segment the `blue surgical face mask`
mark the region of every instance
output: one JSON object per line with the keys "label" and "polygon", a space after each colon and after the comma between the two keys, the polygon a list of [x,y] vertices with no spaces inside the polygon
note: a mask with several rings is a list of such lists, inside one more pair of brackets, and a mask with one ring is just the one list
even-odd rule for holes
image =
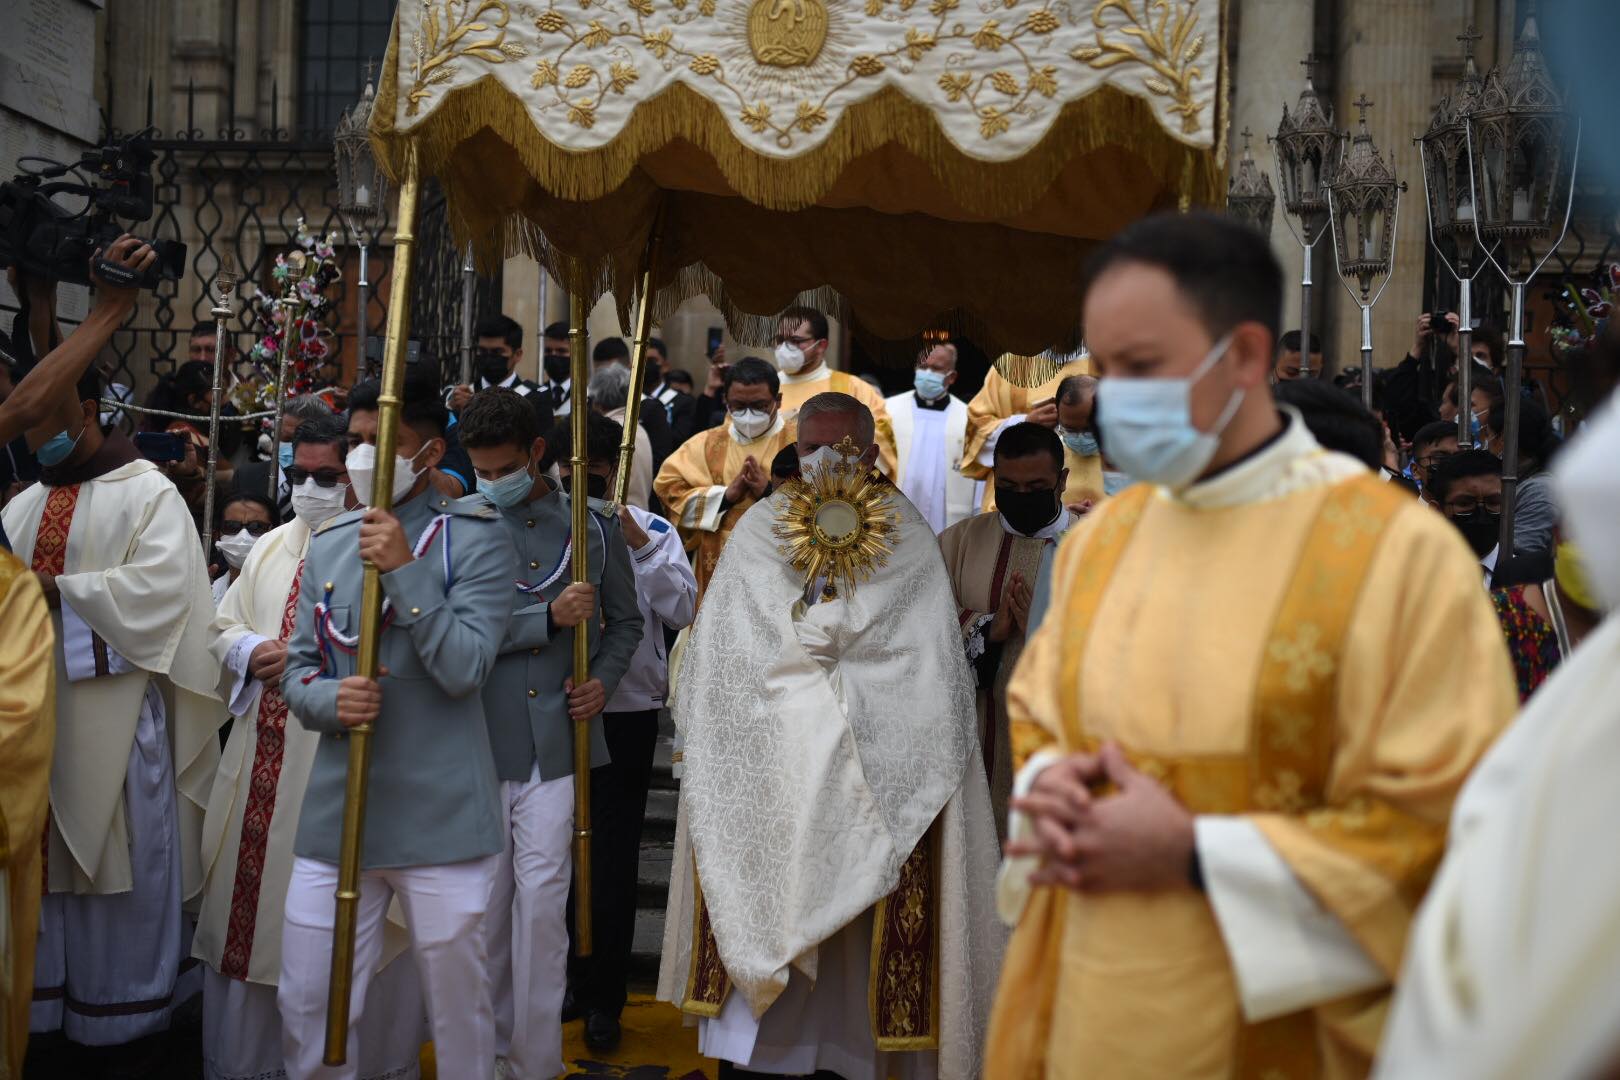
{"label": "blue surgical face mask", "polygon": [[49,467],[55,466],[71,455],[83,433],[82,427],[78,435],[70,437],[65,429],[47,440],[35,452],[35,457],[42,466]]}
{"label": "blue surgical face mask", "polygon": [[526,463],[525,467],[515,470],[494,480],[487,480],[481,477],[476,478],[476,489],[498,507],[511,508],[520,505],[526,501],[535,480]]}
{"label": "blue surgical face mask", "polygon": [[1180,489],[1192,483],[1205,469],[1218,449],[1220,436],[1243,401],[1243,390],[1235,390],[1211,431],[1198,430],[1191,418],[1191,388],[1222,359],[1232,340],[1228,333],[1213,346],[1190,375],[1184,378],[1142,378],[1106,377],[1099,382],[1096,417],[1113,462],[1134,479]]}
{"label": "blue surgical face mask", "polygon": [[1114,496],[1131,485],[1132,481],[1130,477],[1121,472],[1106,469],[1103,474],[1103,489],[1105,496]]}
{"label": "blue surgical face mask", "polygon": [[925,368],[919,368],[915,370],[914,381],[914,387],[917,394],[922,400],[931,402],[937,400],[946,393],[945,376],[939,372]]}
{"label": "blue surgical face mask", "polygon": [[1482,423],[1479,414],[1470,411],[1470,428],[1471,438],[1476,448],[1482,445],[1481,435]]}
{"label": "blue surgical face mask", "polygon": [[278,462],[281,469],[285,470],[289,468],[293,465],[294,457],[294,448],[291,443],[283,442],[278,445]]}
{"label": "blue surgical face mask", "polygon": [[1083,457],[1097,456],[1100,451],[1098,440],[1092,433],[1081,431],[1071,431],[1060,426],[1056,429],[1060,439],[1067,448],[1076,454]]}

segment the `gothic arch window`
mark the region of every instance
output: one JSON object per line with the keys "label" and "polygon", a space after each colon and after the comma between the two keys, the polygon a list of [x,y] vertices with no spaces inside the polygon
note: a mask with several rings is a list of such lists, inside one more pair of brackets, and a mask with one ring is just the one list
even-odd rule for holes
{"label": "gothic arch window", "polygon": [[387,45],[395,5],[393,0],[303,0],[300,13],[298,107],[299,126],[307,131],[331,132],[341,112],[360,97],[368,62],[380,67]]}

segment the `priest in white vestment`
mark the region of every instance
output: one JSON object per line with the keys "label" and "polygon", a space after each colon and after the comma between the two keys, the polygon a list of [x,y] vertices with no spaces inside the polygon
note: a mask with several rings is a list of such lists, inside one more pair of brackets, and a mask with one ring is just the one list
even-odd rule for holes
{"label": "priest in white vestment", "polygon": [[1379,1078],[1467,1077],[1473,1080],[1614,1076],[1620,1068],[1620,862],[1612,857],[1614,824],[1620,817],[1620,786],[1614,775],[1620,756],[1620,618],[1620,459],[1620,402],[1619,396],[1566,449],[1552,475],[1567,530],[1585,553],[1589,582],[1609,614],[1537,690],[1527,707],[1476,768],[1455,804],[1448,850],[1408,941],[1401,981],[1378,1060]]}
{"label": "priest in white vestment", "polygon": [[[256,542],[220,605],[210,630],[210,649],[222,668],[224,696],[235,720],[221,759],[204,821],[203,854],[206,873],[193,954],[204,962],[203,1057],[206,1080],[286,1077],[276,997],[286,896],[293,864],[292,840],[319,737],[291,716],[278,686],[297,603],[297,583],[312,532],[352,504],[344,461],[346,430],[343,420],[329,414],[300,424],[290,440],[293,464],[287,470],[294,518]],[[419,1049],[425,1035],[425,1007],[401,918],[385,926],[384,968],[370,991],[381,1007],[368,1008],[360,1019],[359,1077],[399,1079],[417,1076]]]}
{"label": "priest in white vestment", "polygon": [[968,417],[967,404],[949,392],[956,379],[957,347],[947,343],[934,346],[917,359],[913,390],[885,399],[896,441],[897,473],[892,479],[937,534],[972,514],[976,507],[977,480],[964,474],[961,467]]}
{"label": "priest in white vestment", "polygon": [[[997,843],[974,727],[973,685],[957,635],[952,591],[932,531],[899,492],[877,479],[877,504],[893,521],[892,550],[855,586],[824,575],[810,582],[782,550],[777,530],[791,525],[798,483],[790,483],[744,515],[719,562],[682,663],[671,711],[685,741],[683,782],[659,995],[699,1018],[699,1050],[743,1072],[803,1075],[826,1069],[848,1080],[879,1080],[891,1076],[972,1080],[979,1075],[991,993],[1006,936],[992,914]],[[798,451],[805,476],[856,459],[868,471],[877,457],[871,414],[846,394],[823,394],[806,402],[799,415]]]}
{"label": "priest in white vestment", "polygon": [[184,949],[181,904],[200,887],[200,819],[218,759],[216,669],[206,650],[206,628],[213,609],[201,548],[190,514],[173,484],[118,431],[104,436],[99,426],[100,379],[92,372],[27,434],[44,467],[41,480],[5,507],[4,526],[18,557],[36,573],[52,607],[57,639],[57,738],[50,785],[49,830],[30,1030],[63,1030],[71,1041],[98,1046],[125,1043],[166,1029]]}

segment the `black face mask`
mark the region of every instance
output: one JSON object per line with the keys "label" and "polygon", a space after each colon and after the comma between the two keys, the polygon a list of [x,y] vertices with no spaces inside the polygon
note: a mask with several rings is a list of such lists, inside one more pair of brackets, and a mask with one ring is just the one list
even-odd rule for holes
{"label": "black face mask", "polygon": [[543,366],[549,380],[556,383],[562,383],[569,379],[571,372],[571,357],[566,354],[546,354],[543,358]]}
{"label": "black face mask", "polygon": [[1053,489],[1028,492],[1018,492],[1010,488],[997,485],[995,489],[996,508],[1014,529],[1026,535],[1031,535],[1053,521],[1059,510],[1058,493]]}
{"label": "black face mask", "polygon": [[478,353],[474,361],[474,371],[484,384],[493,386],[502,382],[509,376],[508,358],[498,353]]}
{"label": "black face mask", "polygon": [[1480,508],[1468,514],[1454,516],[1452,520],[1468,542],[1477,557],[1484,558],[1498,542],[1500,535],[1500,512],[1493,512]]}
{"label": "black face mask", "polygon": [[[587,473],[587,497],[606,501],[609,495],[608,478],[600,475]],[[561,486],[564,493],[572,494],[572,474],[561,478]]]}

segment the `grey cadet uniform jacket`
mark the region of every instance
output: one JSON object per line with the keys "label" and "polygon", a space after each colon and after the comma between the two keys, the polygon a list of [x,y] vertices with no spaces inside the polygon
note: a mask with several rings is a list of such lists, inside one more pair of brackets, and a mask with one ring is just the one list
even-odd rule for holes
{"label": "grey cadet uniform jacket", "polygon": [[[438,514],[450,516],[421,557],[379,578],[393,617],[380,639],[382,704],[373,739],[361,864],[365,868],[448,864],[497,853],[503,849],[502,810],[479,690],[491,672],[510,613],[512,546],[491,507],[481,499],[449,500],[430,488],[394,509],[412,548]],[[333,519],[312,537],[300,581],[296,627],[289,644],[281,689],[290,709],[308,729],[321,735],[303,803],[294,846],[295,854],[335,864],[338,859],[349,742],[337,718],[336,697],[340,679],[355,673],[356,656],[333,646],[324,659],[315,632],[315,607],[329,587],[332,629],[352,639],[359,635],[363,571],[357,548],[361,511],[353,511]],[[446,544],[451,578],[446,584]]]}
{"label": "grey cadet uniform jacket", "polygon": [[[515,563],[508,566],[507,589],[512,616],[494,669],[484,687],[483,698],[497,773],[502,780],[527,781],[537,760],[542,781],[572,775],[572,723],[568,716],[564,683],[572,674],[574,628],[561,628],[548,634],[548,605],[572,582],[572,569],[566,567],[556,582],[534,595],[519,591],[514,581],[532,585],[544,580],[556,568],[571,530],[570,500],[565,493],[555,490],[540,499],[498,512],[516,549]],[[591,676],[601,679],[609,699],[631,663],[643,632],[633,570],[618,519],[592,510],[587,529],[589,579],[598,589],[596,616],[586,621],[591,630]],[[608,755],[599,715],[591,724],[592,766],[607,764]]]}

